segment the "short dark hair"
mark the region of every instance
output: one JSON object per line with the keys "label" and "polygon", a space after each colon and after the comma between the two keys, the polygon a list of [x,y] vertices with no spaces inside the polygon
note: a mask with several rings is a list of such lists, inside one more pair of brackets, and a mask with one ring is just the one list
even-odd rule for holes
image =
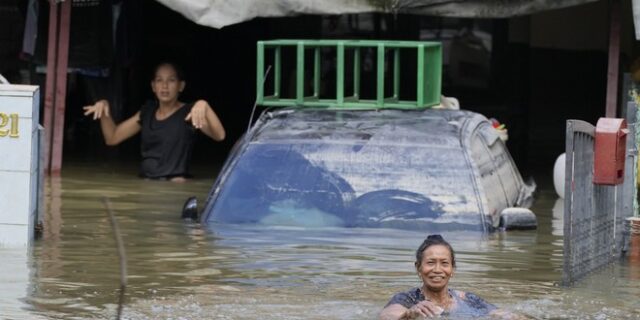
{"label": "short dark hair", "polygon": [[441,245],[447,247],[451,254],[452,266],[454,267],[456,266],[455,257],[455,253],[452,247],[442,236],[438,234],[433,234],[435,235],[430,235],[425,239],[416,252],[416,266],[420,266],[423,256],[425,250],[431,246],[436,245]]}
{"label": "short dark hair", "polygon": [[153,71],[152,78],[151,80],[155,79],[156,75],[156,74],[160,68],[164,66],[168,66],[172,68],[176,73],[176,75],[179,81],[185,81],[185,74],[182,68],[177,64],[171,61],[167,60],[168,61],[163,61],[157,64]]}

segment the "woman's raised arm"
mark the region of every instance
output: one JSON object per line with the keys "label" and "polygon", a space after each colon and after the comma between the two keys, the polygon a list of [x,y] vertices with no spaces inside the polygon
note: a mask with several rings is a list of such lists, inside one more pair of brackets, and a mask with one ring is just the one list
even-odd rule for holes
{"label": "woman's raised arm", "polygon": [[140,131],[141,127],[139,123],[140,117],[140,112],[138,112],[134,115],[121,123],[116,125],[110,115],[110,107],[107,100],[101,100],[92,105],[83,107],[85,116],[92,116],[94,120],[99,119],[105,143],[110,146],[114,146],[131,137]]}

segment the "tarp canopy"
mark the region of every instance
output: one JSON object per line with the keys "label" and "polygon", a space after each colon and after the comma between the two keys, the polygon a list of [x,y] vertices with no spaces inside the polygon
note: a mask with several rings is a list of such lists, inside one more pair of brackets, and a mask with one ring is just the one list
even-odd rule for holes
{"label": "tarp canopy", "polygon": [[276,17],[293,16],[303,14],[335,14],[377,12],[404,13],[452,17],[502,18],[529,14],[545,10],[549,10],[592,2],[598,0],[156,0],[166,6],[180,13],[189,19],[201,25],[219,28],[253,19],[257,17]]}

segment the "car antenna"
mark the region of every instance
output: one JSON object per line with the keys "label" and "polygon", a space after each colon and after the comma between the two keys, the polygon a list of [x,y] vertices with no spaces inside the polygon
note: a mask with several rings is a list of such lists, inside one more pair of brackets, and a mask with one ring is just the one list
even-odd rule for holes
{"label": "car antenna", "polygon": [[[252,122],[257,105],[258,101],[258,97],[256,95],[256,99],[254,103],[250,117],[248,123],[247,132],[250,130]],[[263,79],[261,86],[264,86],[264,84],[271,69],[271,65],[268,65],[268,66],[264,74]]]}
{"label": "car antenna", "polygon": [[108,216],[109,216],[114,236],[116,242],[119,259],[120,269],[120,291],[117,310],[116,319],[118,320],[121,318],[124,302],[125,293],[127,284],[127,272],[126,255],[118,225],[115,217],[112,210],[110,201],[107,197],[103,197],[102,201],[104,205]]}

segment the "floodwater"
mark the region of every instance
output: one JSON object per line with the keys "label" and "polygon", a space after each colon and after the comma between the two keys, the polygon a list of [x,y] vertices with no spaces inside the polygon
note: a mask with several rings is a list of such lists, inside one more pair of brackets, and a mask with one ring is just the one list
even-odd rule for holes
{"label": "floodwater", "polygon": [[[419,285],[413,266],[414,252],[426,235],[416,232],[374,229],[311,229],[222,226],[203,226],[178,219],[181,207],[187,196],[195,195],[203,202],[216,173],[204,170],[200,177],[186,184],[142,180],[135,177],[135,170],[77,164],[66,166],[62,177],[49,180],[46,189],[47,202],[43,237],[26,253],[21,249],[0,248],[0,319],[113,319],[116,313],[119,289],[118,257],[110,223],[101,200],[104,195],[111,200],[125,243],[128,267],[128,284],[122,319],[374,319],[393,293]],[[608,267],[572,289],[559,286],[562,266],[562,204],[550,185],[540,187],[533,209],[538,215],[539,229],[534,231],[515,231],[484,236],[476,233],[458,233],[444,234],[456,250],[458,265],[450,287],[473,292],[500,307],[538,319],[640,319],[640,267],[624,263]]]}

